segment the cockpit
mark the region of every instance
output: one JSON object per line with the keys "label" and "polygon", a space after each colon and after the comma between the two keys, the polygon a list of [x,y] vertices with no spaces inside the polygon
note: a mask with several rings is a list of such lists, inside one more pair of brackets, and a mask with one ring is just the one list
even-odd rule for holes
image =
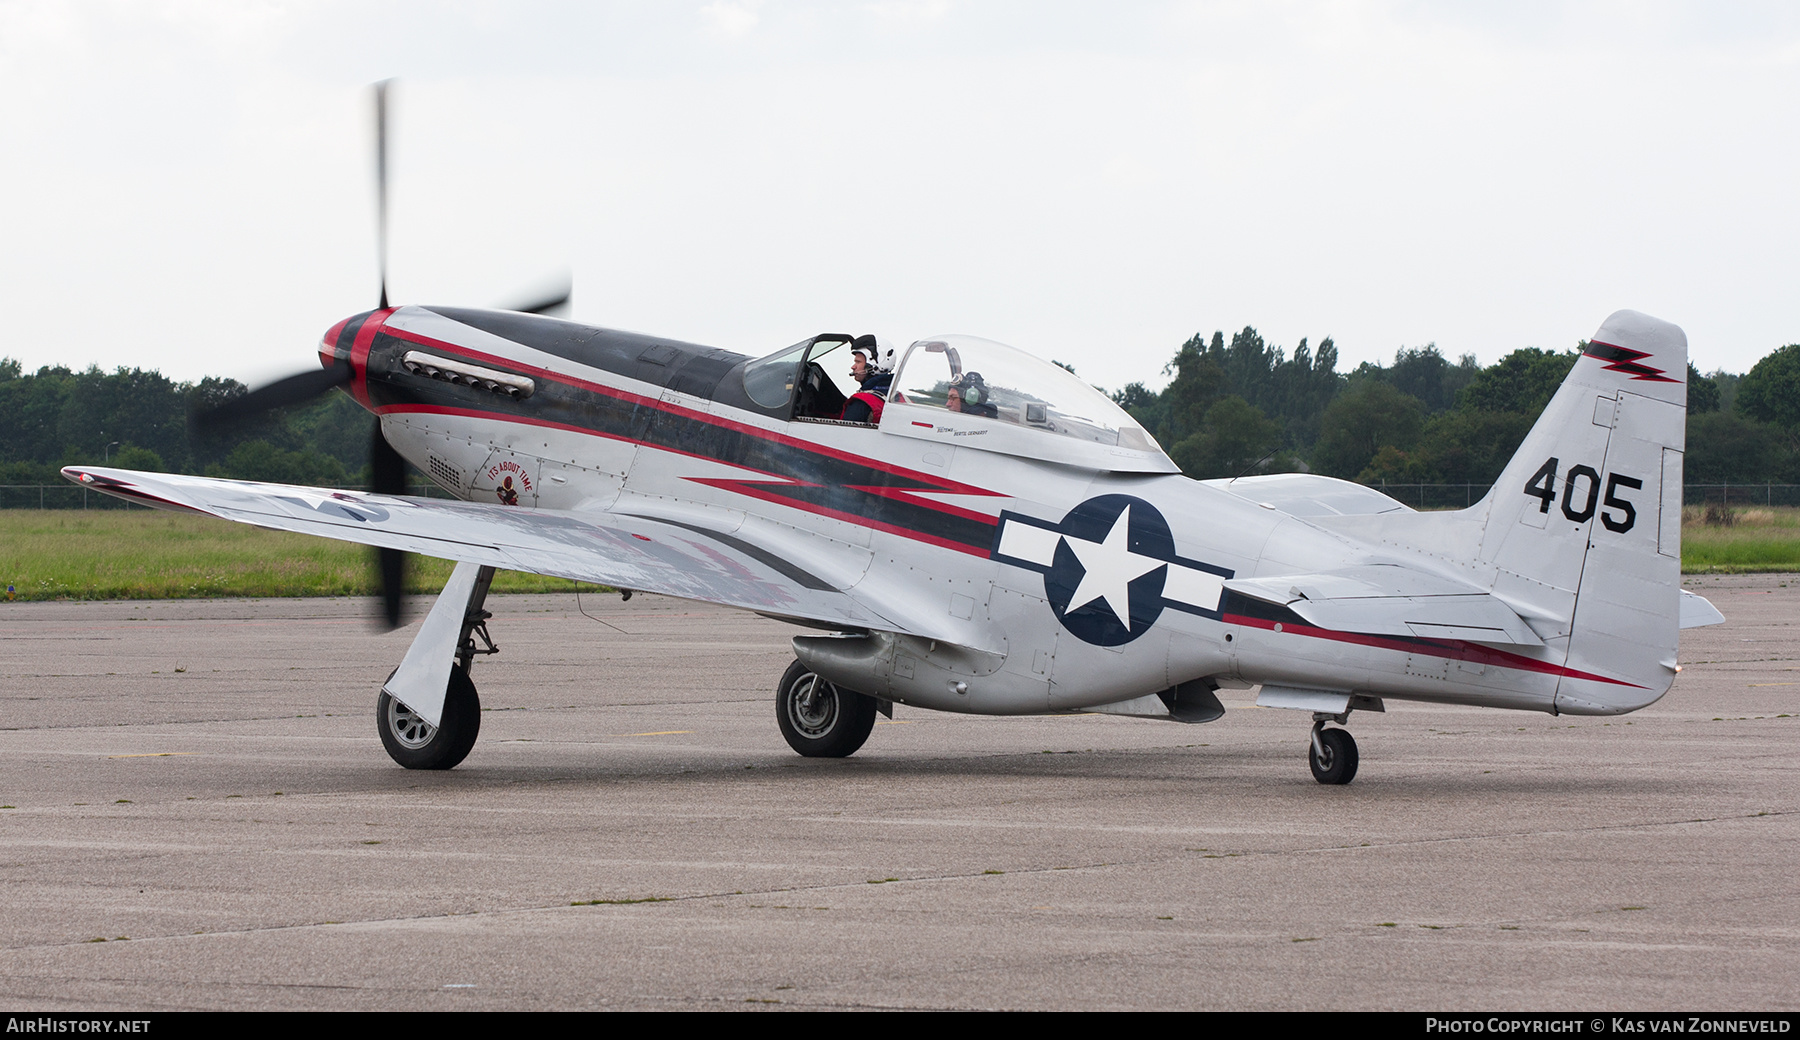
{"label": "cockpit", "polygon": [[[894,372],[879,427],[885,433],[945,441],[954,445],[1085,467],[1130,472],[1179,472],[1148,433],[1118,405],[1065,369],[1011,347],[981,337],[937,336],[908,346]],[[832,361],[845,368],[850,362],[852,337],[828,333],[745,365],[744,392],[759,406],[792,421],[833,421],[857,387],[832,371]]]}

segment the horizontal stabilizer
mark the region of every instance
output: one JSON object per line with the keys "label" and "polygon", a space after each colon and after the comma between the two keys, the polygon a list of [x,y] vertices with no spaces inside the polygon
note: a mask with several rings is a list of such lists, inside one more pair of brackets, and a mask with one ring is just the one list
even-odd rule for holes
{"label": "horizontal stabilizer", "polygon": [[1542,641],[1515,611],[1491,593],[1463,583],[1398,565],[1369,565],[1324,573],[1227,580],[1226,589],[1252,598],[1288,608],[1310,624],[1330,630],[1377,635],[1464,640],[1509,645],[1542,646]]}
{"label": "horizontal stabilizer", "polygon": [[1694,593],[1683,590],[1680,600],[1680,616],[1679,627],[1683,629],[1708,626],[1723,623],[1726,618],[1707,599]]}

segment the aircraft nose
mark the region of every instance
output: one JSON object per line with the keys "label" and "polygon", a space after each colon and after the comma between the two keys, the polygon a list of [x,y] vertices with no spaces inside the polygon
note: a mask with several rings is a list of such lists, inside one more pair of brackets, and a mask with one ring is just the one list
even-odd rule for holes
{"label": "aircraft nose", "polygon": [[327,330],[318,348],[319,359],[322,367],[327,369],[340,364],[348,365],[352,371],[348,387],[353,397],[366,407],[370,407],[367,382],[367,366],[370,350],[378,333],[394,309],[385,308],[354,315],[341,321]]}
{"label": "aircraft nose", "polygon": [[322,337],[318,349],[318,353],[321,366],[328,369],[341,360],[347,362],[349,358],[349,344],[345,342],[340,349],[339,344],[343,332],[352,319],[346,317],[329,328]]}

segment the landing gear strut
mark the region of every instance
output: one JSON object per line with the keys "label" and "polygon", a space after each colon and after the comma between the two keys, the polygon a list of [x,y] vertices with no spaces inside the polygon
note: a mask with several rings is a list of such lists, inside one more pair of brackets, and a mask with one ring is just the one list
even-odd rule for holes
{"label": "landing gear strut", "polygon": [[1348,730],[1336,728],[1328,729],[1324,726],[1328,720],[1343,724],[1347,714],[1329,715],[1315,713],[1308,756],[1312,774],[1319,783],[1329,785],[1342,785],[1350,783],[1356,774],[1359,763],[1359,753],[1354,739]]}
{"label": "landing gear strut", "polygon": [[[466,757],[476,742],[480,726],[480,702],[470,674],[474,656],[498,653],[485,625],[492,615],[482,608],[496,570],[482,566],[459,584],[458,579],[470,565],[461,565],[432,610],[404,661],[384,686],[377,700],[377,728],[384,747],[396,763],[408,769],[450,770]],[[418,696],[421,682],[428,693],[438,681],[446,683],[437,723],[431,723],[425,702],[434,698]],[[452,656],[445,679],[444,661]],[[401,698],[389,692],[390,687],[400,690]]]}

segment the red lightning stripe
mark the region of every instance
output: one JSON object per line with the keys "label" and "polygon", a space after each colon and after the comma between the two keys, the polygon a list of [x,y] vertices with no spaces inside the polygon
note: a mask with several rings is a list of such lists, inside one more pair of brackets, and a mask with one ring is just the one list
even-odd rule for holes
{"label": "red lightning stripe", "polygon": [[[1401,652],[1419,653],[1422,643],[1430,655],[1455,660],[1465,660],[1494,666],[1588,680],[1643,689],[1641,685],[1535,660],[1521,655],[1460,641],[1408,640],[1384,636],[1336,631],[1290,622],[1281,622],[1283,634],[1291,634],[1362,645]],[[1227,613],[1222,618],[1226,623],[1271,630],[1278,623],[1273,620]]]}
{"label": "red lightning stripe", "polygon": [[1646,381],[1675,382],[1680,381],[1664,374],[1665,370],[1641,364],[1642,360],[1653,356],[1648,353],[1595,340],[1589,342],[1586,355],[1607,362],[1603,370],[1629,375],[1635,380]]}

